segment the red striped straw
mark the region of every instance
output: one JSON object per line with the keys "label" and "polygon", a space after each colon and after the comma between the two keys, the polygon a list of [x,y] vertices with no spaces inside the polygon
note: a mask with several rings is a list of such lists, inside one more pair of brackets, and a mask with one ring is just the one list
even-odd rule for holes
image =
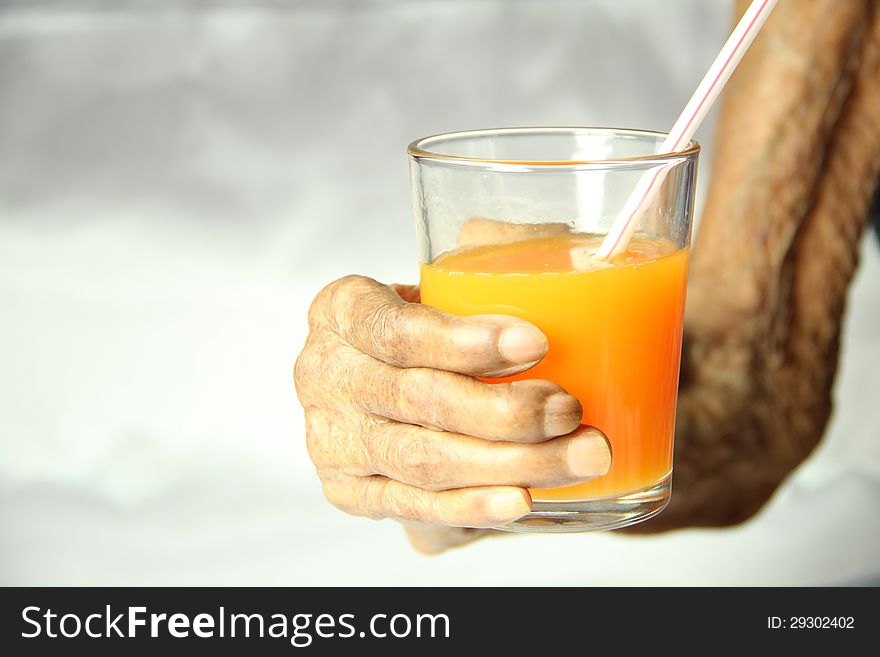
{"label": "red striped straw", "polygon": [[[660,153],[674,153],[683,149],[690,141],[776,4],[778,0],[753,0],[711,66],[662,145]],[[657,167],[643,175],[636,187],[612,225],[596,254],[598,259],[607,259],[625,250],[637,227],[641,214],[650,205],[666,174],[668,167]]]}

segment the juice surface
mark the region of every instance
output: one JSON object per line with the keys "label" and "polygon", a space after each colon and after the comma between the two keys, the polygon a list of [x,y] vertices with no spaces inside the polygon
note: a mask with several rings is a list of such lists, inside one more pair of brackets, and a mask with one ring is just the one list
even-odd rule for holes
{"label": "juice surface", "polygon": [[453,251],[438,258],[433,264],[421,266],[421,301],[458,315],[511,314],[537,325],[548,338],[549,352],[538,365],[519,375],[488,381],[499,382],[530,378],[556,382],[580,400],[584,411],[582,423],[599,428],[610,439],[613,455],[610,473],[578,486],[531,491],[534,500],[578,500],[612,496],[650,486],[671,472],[673,438],[688,257],[687,249],[678,250],[670,241],[635,236],[627,251],[607,263],[596,263],[590,256],[602,239],[577,233]]}

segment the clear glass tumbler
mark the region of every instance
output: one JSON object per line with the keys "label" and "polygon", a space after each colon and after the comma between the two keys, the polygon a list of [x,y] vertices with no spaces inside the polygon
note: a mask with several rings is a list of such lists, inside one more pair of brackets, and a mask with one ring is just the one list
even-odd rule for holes
{"label": "clear glass tumbler", "polygon": [[[566,127],[543,127],[467,131],[422,138],[409,145],[414,209],[421,264],[421,301],[457,315],[509,313],[533,323],[547,335],[550,350],[540,363],[520,375],[486,381],[499,382],[528,378],[552,380],[579,399],[583,408],[583,422],[604,432],[612,448],[612,466],[606,475],[573,487],[531,490],[532,513],[501,529],[524,532],[569,532],[619,528],[643,521],[662,511],[671,495],[673,441],[688,260],[699,145],[694,141],[683,152],[659,153],[665,134],[647,131]],[[626,251],[604,262],[592,255],[643,175],[662,168],[661,186],[639,221],[638,229]]]}

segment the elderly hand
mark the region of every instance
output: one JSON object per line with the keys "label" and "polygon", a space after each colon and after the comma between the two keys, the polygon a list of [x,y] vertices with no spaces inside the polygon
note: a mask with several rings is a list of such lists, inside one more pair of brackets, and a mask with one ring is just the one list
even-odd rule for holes
{"label": "elderly hand", "polygon": [[527,370],[546,354],[547,340],[534,325],[504,314],[458,317],[418,303],[418,288],[384,285],[366,277],[349,276],[331,283],[318,294],[309,311],[309,335],[293,371],[297,392],[305,411],[307,446],[329,501],[345,512],[377,519],[388,517],[404,521],[412,544],[422,552],[435,552],[472,540],[486,532],[477,529],[501,526],[529,513],[531,501],[527,487],[544,488],[577,484],[608,472],[611,458],[607,441],[597,429],[579,426],[582,411],[578,401],[553,382],[532,379],[491,385],[473,377],[503,377]]}

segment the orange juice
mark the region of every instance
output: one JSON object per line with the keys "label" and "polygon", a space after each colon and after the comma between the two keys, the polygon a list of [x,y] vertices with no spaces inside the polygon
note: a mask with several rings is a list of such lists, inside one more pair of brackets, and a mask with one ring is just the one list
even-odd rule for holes
{"label": "orange juice", "polygon": [[613,458],[608,474],[577,486],[531,491],[534,500],[586,500],[627,493],[653,485],[671,473],[673,438],[688,257],[687,249],[678,250],[671,242],[636,235],[625,252],[606,263],[596,263],[590,256],[602,239],[585,234],[572,234],[454,250],[421,269],[421,302],[458,315],[497,313],[514,315],[537,325],[548,338],[549,352],[540,363],[523,374],[489,381],[498,382],[529,378],[550,380],[562,386],[582,403],[584,424],[598,427],[611,442]]}

